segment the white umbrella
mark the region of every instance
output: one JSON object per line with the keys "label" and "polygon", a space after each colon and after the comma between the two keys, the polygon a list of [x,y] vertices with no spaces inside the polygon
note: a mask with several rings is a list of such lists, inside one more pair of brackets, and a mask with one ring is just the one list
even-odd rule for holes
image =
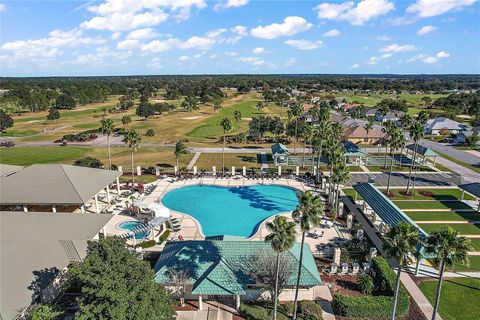
{"label": "white umbrella", "polygon": [[168,208],[161,204],[157,202],[152,202],[154,203],[150,203],[147,208],[155,212],[155,217],[166,217],[166,218],[170,217],[170,211]]}

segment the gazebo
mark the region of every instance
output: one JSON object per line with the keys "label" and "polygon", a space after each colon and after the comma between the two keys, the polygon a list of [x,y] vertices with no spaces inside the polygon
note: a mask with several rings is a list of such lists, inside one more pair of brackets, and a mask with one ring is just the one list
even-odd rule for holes
{"label": "gazebo", "polygon": [[365,165],[368,161],[368,153],[364,151],[362,151],[358,145],[349,141],[345,141],[344,143],[343,141],[344,148],[345,154],[344,152],[345,162],[347,163],[356,164],[356,165],[360,164],[362,159],[365,159]]}
{"label": "gazebo", "polygon": [[475,197],[478,203],[477,211],[480,212],[480,183],[478,182],[475,183],[463,184],[457,186],[461,189],[462,189],[462,194],[461,198],[463,201],[464,197],[464,193],[467,192]]}
{"label": "gazebo", "polygon": [[277,144],[272,145],[271,149],[272,153],[272,157],[275,165],[287,165],[288,163],[288,158],[289,154],[288,150],[286,146],[280,143],[275,143]]}
{"label": "gazebo", "polygon": [[[418,144],[416,148],[416,153],[421,156],[422,156],[422,163],[424,166],[428,158],[429,159],[433,159],[432,161],[434,167],[436,163],[436,158],[439,154],[437,153],[431,149]],[[413,155],[415,151],[415,144],[411,144],[406,146],[407,150],[407,155],[409,149],[411,152],[412,158],[413,160]]]}

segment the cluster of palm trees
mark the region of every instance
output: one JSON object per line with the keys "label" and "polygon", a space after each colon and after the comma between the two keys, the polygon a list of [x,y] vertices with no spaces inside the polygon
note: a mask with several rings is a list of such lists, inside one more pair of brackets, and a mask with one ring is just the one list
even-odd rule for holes
{"label": "cluster of palm trees", "polygon": [[420,239],[419,230],[407,222],[402,222],[389,230],[384,239],[384,244],[383,248],[388,256],[395,259],[398,263],[397,270],[397,277],[394,292],[394,299],[392,309],[392,319],[395,319],[402,268],[410,263],[415,259],[420,259],[420,255],[419,248],[424,247],[426,253],[435,257],[433,259],[439,270],[439,276],[434,309],[431,320],[435,320],[439,305],[443,278],[446,267],[452,267],[454,263],[468,264],[468,252],[473,250],[470,240],[462,236],[459,236],[459,231],[448,226],[444,227],[437,231],[431,233],[429,237],[423,241]]}

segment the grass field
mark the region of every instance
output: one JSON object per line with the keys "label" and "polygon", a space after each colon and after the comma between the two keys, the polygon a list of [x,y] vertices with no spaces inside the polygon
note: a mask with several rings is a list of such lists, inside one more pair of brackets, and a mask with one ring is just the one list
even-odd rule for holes
{"label": "grass field", "polygon": [[[456,200],[461,200],[461,190],[456,188],[442,189],[416,189],[413,195],[407,196],[404,188],[400,189],[391,189],[388,197],[392,200]],[[344,189],[345,194],[348,196],[355,197],[355,189]],[[464,198],[466,200],[472,200],[475,198],[470,195],[465,193]],[[380,189],[384,191],[386,189]]]}
{"label": "grass field", "polygon": [[480,213],[476,212],[465,212],[443,211],[406,211],[405,213],[413,220],[418,222],[421,221],[480,221]]}
{"label": "grass field", "polygon": [[444,226],[448,226],[458,230],[461,235],[480,235],[480,225],[466,224],[450,224],[446,223],[440,224],[428,224],[418,223],[418,224],[425,232],[430,233],[438,230]]}
{"label": "grass field", "polygon": [[[439,310],[439,313],[444,320],[473,320],[480,319],[480,279],[476,278],[453,278],[443,281]],[[431,303],[433,304],[435,300],[437,281],[433,280],[428,280],[420,283],[419,287]]]}
{"label": "grass field", "polygon": [[433,209],[473,209],[465,203],[458,201],[414,201],[406,200],[404,201],[393,201],[400,209],[405,210],[420,209],[424,210]]}
{"label": "grass field", "polygon": [[456,264],[454,266],[454,271],[460,272],[465,271],[476,272],[480,272],[480,256],[469,256],[469,262],[470,262],[468,266],[464,265]]}
{"label": "grass field", "polygon": [[[108,160],[107,148],[73,147],[24,147],[4,148],[0,149],[0,163],[18,165],[28,165],[36,163],[64,163],[71,164],[76,160],[88,156],[96,158],[107,164]],[[145,167],[159,165],[163,167],[173,167],[175,164],[175,159],[172,147],[141,147],[134,154],[135,165],[139,165]],[[112,147],[112,163],[119,165],[124,167],[124,171],[129,171],[131,166],[130,151],[127,147]],[[188,154],[181,157],[180,166],[183,167],[187,165],[193,156],[192,154]]]}
{"label": "grass field", "polygon": [[[236,169],[241,169],[244,165],[248,168],[260,168],[262,164],[258,163],[258,159],[259,155],[253,153],[239,154],[233,154],[225,153],[225,164],[226,168],[230,168],[235,165]],[[222,162],[222,153],[202,153],[195,164],[199,170],[202,169],[211,170],[212,166],[216,166],[217,170],[221,170]]]}
{"label": "grass field", "polygon": [[480,252],[480,239],[478,238],[472,238],[470,239],[472,246],[473,246],[475,251]]}

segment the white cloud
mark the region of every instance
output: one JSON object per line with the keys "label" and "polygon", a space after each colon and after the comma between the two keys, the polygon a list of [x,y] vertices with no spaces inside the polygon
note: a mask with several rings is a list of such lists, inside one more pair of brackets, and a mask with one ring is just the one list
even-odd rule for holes
{"label": "white cloud", "polygon": [[249,0],[226,0],[226,1],[219,3],[214,6],[214,10],[219,10],[227,8],[236,7],[240,7],[245,5],[248,4]]}
{"label": "white cloud", "polygon": [[436,56],[438,58],[446,58],[450,57],[450,54],[448,52],[444,51],[441,51],[437,53]]}
{"label": "white cloud", "polygon": [[184,61],[192,59],[188,56],[184,55],[179,57],[179,61]]}
{"label": "white cloud", "polygon": [[113,40],[117,40],[120,39],[121,35],[122,37],[122,33],[120,32],[116,32],[112,34],[110,38]]}
{"label": "white cloud", "polygon": [[424,26],[417,31],[416,34],[422,36],[420,35],[424,35],[434,31],[438,28],[436,27],[431,25],[427,25],[425,26]]}
{"label": "white cloud", "polygon": [[230,29],[230,31],[241,36],[247,36],[248,34],[247,27],[240,25],[238,25]]}
{"label": "white cloud", "polygon": [[1,3],[0,4],[0,12],[5,12],[6,11],[6,7],[5,4]]}
{"label": "white cloud", "polygon": [[250,63],[255,66],[257,66],[265,64],[265,61],[257,57],[240,57],[236,60],[243,62]]}
{"label": "white cloud", "polygon": [[225,55],[233,57],[238,55],[238,53],[233,51],[227,51],[223,53],[225,54]]}
{"label": "white cloud", "polygon": [[291,66],[297,63],[297,59],[292,57],[291,57],[286,61],[285,65],[287,66]]}
{"label": "white cloud", "polygon": [[4,50],[13,52],[16,58],[38,57],[45,58],[50,58],[58,56],[62,53],[59,49],[66,47],[84,46],[101,44],[105,42],[105,40],[101,38],[84,37],[81,29],[73,29],[69,31],[54,30],[49,33],[49,37],[33,40],[21,40],[4,43],[1,48]]}
{"label": "white cloud", "polygon": [[180,48],[184,49],[188,49],[193,48],[205,50],[210,48],[215,42],[216,41],[208,37],[204,37],[194,36],[188,39],[180,45]]}
{"label": "white cloud", "polygon": [[291,40],[287,40],[283,43],[294,47],[301,50],[311,50],[319,48],[322,44],[323,42],[319,40],[317,41],[301,40],[297,40],[289,39]]}
{"label": "white cloud", "polygon": [[214,59],[218,56],[215,54],[211,54],[209,57],[209,59]]}
{"label": "white cloud", "polygon": [[337,4],[335,3],[323,3],[315,7],[319,19],[323,19],[347,21],[354,25],[361,25],[373,19],[386,14],[394,9],[394,3],[387,0],[362,0],[356,4],[352,1]]}
{"label": "white cloud", "polygon": [[285,36],[290,36],[310,29],[313,25],[306,20],[302,17],[296,16],[289,16],[284,19],[283,23],[274,23],[270,25],[263,26],[259,26],[251,30],[251,35],[258,38],[267,39],[274,39],[278,37]]}
{"label": "white cloud", "polygon": [[142,46],[141,49],[142,51],[154,53],[166,51],[171,49],[181,44],[181,41],[177,39],[173,38],[169,39],[163,40],[154,40]]}
{"label": "white cloud", "polygon": [[412,51],[417,49],[414,45],[408,44],[403,45],[399,45],[395,43],[381,49],[380,51],[383,52],[405,52]]}
{"label": "white cloud", "polygon": [[352,64],[350,67],[350,68],[355,69],[360,67],[360,65],[358,64]]}
{"label": "white cloud", "polygon": [[164,67],[161,63],[161,59],[158,57],[154,57],[147,65],[148,67],[153,68],[159,69]]}
{"label": "white cloud", "polygon": [[159,36],[159,34],[152,28],[142,28],[144,29],[139,29],[132,31],[131,32],[127,34],[126,39],[135,39],[140,40],[154,38]]}
{"label": "white cloud", "polygon": [[139,47],[140,43],[140,41],[136,39],[129,39],[121,41],[117,45],[117,49],[125,50],[129,50],[134,49]]}
{"label": "white cloud", "polygon": [[448,12],[452,10],[458,10],[466,6],[469,6],[475,3],[478,0],[418,0],[407,8],[407,12],[415,14],[421,17],[431,17],[443,14]]}
{"label": "white cloud", "polygon": [[255,54],[261,54],[265,52],[265,48],[261,47],[256,47],[258,48],[253,49],[252,53]]}
{"label": "white cloud", "polygon": [[437,62],[438,60],[438,58],[430,56],[428,56],[424,58],[423,57],[422,61],[428,64],[432,64]]}
{"label": "white cloud", "polygon": [[91,29],[117,31],[122,31],[158,25],[170,18],[178,20],[183,20],[188,18],[193,8],[202,9],[207,6],[205,0],[187,0],[183,1],[173,0],[159,0],[155,1],[149,0],[108,0],[98,5],[87,6],[88,11],[93,12],[96,16],[84,22],[80,25],[82,28]]}
{"label": "white cloud", "polygon": [[380,56],[372,56],[370,57],[368,62],[367,63],[372,65],[377,63],[377,62],[382,60],[387,59],[393,56],[393,54],[389,53],[385,53]]}
{"label": "white cloud", "polygon": [[322,34],[324,35],[321,36],[326,37],[335,37],[341,35],[341,32],[340,31],[336,29],[331,29],[333,30],[330,30]]}
{"label": "white cloud", "polygon": [[391,39],[391,36],[385,35],[378,35],[380,36],[376,36],[376,39],[379,41],[391,41],[392,37]]}

